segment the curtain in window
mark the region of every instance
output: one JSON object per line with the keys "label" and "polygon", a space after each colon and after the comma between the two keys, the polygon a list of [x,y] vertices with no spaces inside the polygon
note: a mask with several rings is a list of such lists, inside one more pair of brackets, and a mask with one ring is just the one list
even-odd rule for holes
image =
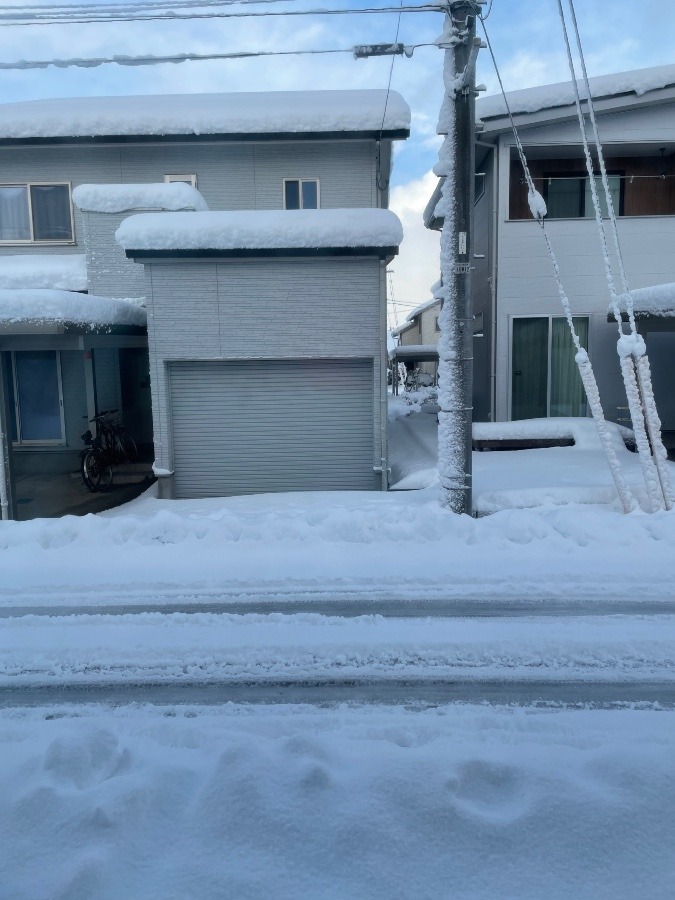
{"label": "curtain in window", "polygon": [[[566,319],[562,317],[552,318],[550,377],[550,417],[571,416],[586,416],[586,397],[575,360],[575,349]],[[588,348],[589,320],[584,317],[574,317],[573,321],[582,346]]]}
{"label": "curtain in window", "polygon": [[31,198],[33,222],[34,240],[67,240],[72,240],[72,229],[69,190],[67,185],[32,185],[31,190]]}
{"label": "curtain in window", "polygon": [[513,320],[512,373],[512,420],[543,417],[547,417],[548,335],[548,317],[534,317],[532,318],[517,318]]}
{"label": "curtain in window", "polygon": [[18,185],[0,187],[0,240],[8,241],[31,240],[29,217],[27,187]]}
{"label": "curtain in window", "polygon": [[[621,180],[619,175],[608,175],[608,183],[614,211],[617,216],[620,214],[620,198]],[[585,217],[595,218],[595,212],[593,202],[590,182],[588,178],[585,179],[585,192],[584,203]],[[595,182],[603,218],[608,218],[608,210],[603,186],[601,176],[595,176]]]}

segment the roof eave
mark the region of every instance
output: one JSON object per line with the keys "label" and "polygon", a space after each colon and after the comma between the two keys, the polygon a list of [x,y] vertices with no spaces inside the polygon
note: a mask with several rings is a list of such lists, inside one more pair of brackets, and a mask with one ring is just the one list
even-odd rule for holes
{"label": "roof eave", "polygon": [[177,259],[211,259],[215,258],[232,259],[283,258],[351,257],[373,257],[390,260],[398,254],[398,246],[375,247],[371,246],[357,247],[284,248],[260,248],[210,249],[199,248],[167,249],[141,249],[131,248],[124,250],[127,258],[142,261]]}
{"label": "roof eave", "polygon": [[24,146],[98,144],[156,143],[231,142],[302,141],[333,140],[406,140],[410,135],[410,128],[405,129],[337,131],[294,132],[232,133],[197,134],[192,133],[157,135],[139,135],[133,134],[121,135],[0,137],[0,146]]}

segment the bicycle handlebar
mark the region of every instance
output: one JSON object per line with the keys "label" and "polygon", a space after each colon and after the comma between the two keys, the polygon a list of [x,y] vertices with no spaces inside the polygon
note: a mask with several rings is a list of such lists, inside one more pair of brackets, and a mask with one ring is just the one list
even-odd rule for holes
{"label": "bicycle handlebar", "polygon": [[119,409],[112,409],[110,410],[106,410],[102,411],[96,415],[92,418],[87,421],[94,422],[103,417],[119,412]]}

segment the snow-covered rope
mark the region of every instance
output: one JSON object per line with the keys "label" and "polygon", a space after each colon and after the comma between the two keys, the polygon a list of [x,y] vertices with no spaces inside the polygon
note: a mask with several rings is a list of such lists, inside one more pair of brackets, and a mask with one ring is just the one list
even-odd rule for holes
{"label": "snow-covered rope", "polygon": [[[654,397],[650,366],[644,342],[642,342],[643,351],[633,356],[641,405],[653,454],[653,459],[658,475],[660,489],[666,509],[671,510],[675,503],[675,499],[667,467],[667,454],[661,436],[661,423]],[[589,115],[596,147],[601,178],[605,196],[613,241],[629,323],[632,335],[638,336],[634,313],[633,299],[629,289],[618,231],[615,211],[607,174],[601,140],[599,134],[588,74],[573,0],[568,1],[586,93]],[[620,318],[614,310],[621,331]],[[573,74],[573,80],[576,87],[576,80]]]}
{"label": "snow-covered rope", "polygon": [[602,408],[599,391],[588,353],[582,346],[574,324],[569,299],[564,289],[556,256],[545,225],[546,205],[544,199],[536,189],[530,172],[525,153],[513,116],[486,27],[485,22],[481,19],[483,30],[499,84],[514,137],[515,143],[528,190],[528,203],[532,216],[539,225],[547,247],[559,296],[576,350],[575,359],[586,394],[587,399],[619,498],[625,513],[633,511],[636,507],[636,503],[624,478],[611,433]]}
{"label": "snow-covered rope", "polygon": [[[647,433],[647,415],[642,400],[636,371],[639,359],[646,353],[644,342],[637,334],[633,317],[631,323],[631,336],[624,335],[618,297],[608,250],[607,241],[588,138],[566,21],[561,0],[557,0],[559,14],[567,55],[589,182],[612,309],[617,322],[619,337],[617,350],[643,475],[652,512],[672,506],[660,475]],[[603,182],[607,203],[614,211],[606,175]],[[595,139],[598,158],[602,154],[600,142],[596,127]],[[590,85],[586,77],[586,92],[591,106]],[[668,485],[667,471],[664,464],[664,476]]]}

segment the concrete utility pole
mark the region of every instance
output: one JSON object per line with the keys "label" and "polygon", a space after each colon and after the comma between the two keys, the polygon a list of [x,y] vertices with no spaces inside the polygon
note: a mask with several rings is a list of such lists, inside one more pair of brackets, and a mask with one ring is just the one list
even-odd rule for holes
{"label": "concrete utility pole", "polygon": [[476,36],[476,17],[484,0],[448,0],[443,34],[436,43],[444,52],[444,95],[437,132],[446,136],[434,172],[445,179],[436,213],[444,219],[441,237],[441,288],[434,293],[443,300],[439,321],[439,431],[438,463],[442,505],[456,513],[472,514],[472,395],[473,327],[471,275],[475,156],[475,61],[482,42]]}

